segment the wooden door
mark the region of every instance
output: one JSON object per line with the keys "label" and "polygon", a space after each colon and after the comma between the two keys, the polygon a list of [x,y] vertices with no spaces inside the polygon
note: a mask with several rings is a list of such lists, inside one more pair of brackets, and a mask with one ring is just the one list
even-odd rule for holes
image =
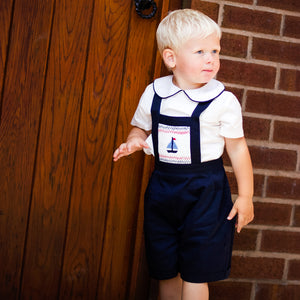
{"label": "wooden door", "polygon": [[154,18],[146,20],[136,15],[134,1],[124,0],[1,0],[0,6],[0,212],[0,299],[147,299],[149,294],[149,281],[144,260],[142,225],[143,215],[142,195],[151,169],[151,160],[139,152],[116,163],[112,163],[112,154],[117,145],[124,141],[130,129],[129,124],[140,96],[147,84],[161,74],[161,58],[156,54],[155,31],[158,23],[169,9],[179,8],[181,1],[157,0],[157,12]]}

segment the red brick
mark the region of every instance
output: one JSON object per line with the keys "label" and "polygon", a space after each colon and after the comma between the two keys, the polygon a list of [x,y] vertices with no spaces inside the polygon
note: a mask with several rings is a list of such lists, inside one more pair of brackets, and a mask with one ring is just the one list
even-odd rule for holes
{"label": "red brick", "polygon": [[220,80],[225,82],[232,83],[242,84],[247,86],[251,86],[269,88],[274,88],[275,82],[276,70],[274,67],[259,65],[259,64],[239,62],[223,59],[221,61],[221,67],[217,77]]}
{"label": "red brick", "polygon": [[247,4],[253,4],[253,0],[231,0],[231,2],[235,2]]}
{"label": "red brick", "polygon": [[288,280],[300,280],[300,260],[293,260],[289,261],[288,277]]}
{"label": "red brick", "polygon": [[273,8],[288,10],[295,12],[296,11],[300,12],[300,1],[296,0],[258,0],[257,3],[257,5],[270,7]]}
{"label": "red brick", "polygon": [[245,58],[247,55],[248,41],[248,37],[245,36],[226,33],[222,33],[221,46],[221,54],[229,56]]}
{"label": "red brick", "polygon": [[291,91],[300,91],[300,72],[299,70],[285,69],[281,69],[280,78],[279,88],[282,90]]}
{"label": "red brick", "polygon": [[300,206],[298,205],[295,206],[294,218],[293,222],[293,226],[298,227],[300,227]]}
{"label": "red brick", "polygon": [[222,27],[244,30],[255,32],[258,32],[270,34],[279,34],[280,32],[281,15],[262,11],[248,9],[244,8],[229,6],[225,5],[224,8]]}
{"label": "red brick", "polygon": [[300,58],[299,54],[300,50],[300,44],[293,43],[267,39],[259,38],[254,38],[253,40],[252,53],[252,57],[258,59],[277,62],[294,65],[300,65]]}
{"label": "red brick", "polygon": [[273,139],[275,142],[279,142],[289,144],[300,144],[300,123],[293,122],[275,121],[274,126],[274,134]]}
{"label": "red brick", "polygon": [[[231,163],[228,155],[226,151],[224,151],[222,158],[223,158],[223,162],[225,166],[231,166]],[[232,176],[235,176],[233,174],[232,172]]]}
{"label": "red brick", "polygon": [[277,252],[284,253],[295,253],[299,254],[300,252],[300,232],[278,231],[277,231],[266,230],[262,232],[261,249],[263,251]]}
{"label": "red brick", "polygon": [[290,117],[299,118],[300,105],[300,101],[298,97],[261,92],[253,91],[247,91],[246,107],[246,111],[249,112],[261,113],[265,114],[283,116]]}
{"label": "red brick", "polygon": [[256,244],[257,240],[258,230],[253,229],[243,228],[242,232],[239,234],[235,234],[234,242],[233,247],[234,250],[241,250],[245,251],[250,250],[255,250],[256,248]]}
{"label": "red brick", "polygon": [[[263,193],[264,179],[264,175],[260,175],[254,174],[254,196],[262,197]],[[227,172],[227,175],[232,194],[238,194],[238,192],[237,183],[233,172]],[[224,163],[226,166],[230,165],[230,162],[228,156],[223,156],[224,162]]]}
{"label": "red brick", "polygon": [[243,279],[241,278],[258,279],[281,279],[282,277],[284,266],[284,259],[273,258],[259,257],[255,257],[235,256],[235,254],[232,258],[232,265],[230,278],[236,278]]}
{"label": "red brick", "polygon": [[276,149],[268,148],[264,147],[250,146],[249,149],[251,156],[252,161],[254,168],[268,169],[275,170],[287,170],[292,171],[296,170],[297,160],[297,151],[290,150]]}
{"label": "red brick", "polygon": [[266,119],[262,119],[249,117],[244,117],[243,120],[243,124],[245,136],[247,138],[259,140],[268,140],[269,138],[271,121]]}
{"label": "red brick", "polygon": [[264,181],[265,177],[264,175],[260,175],[254,174],[254,196],[256,196],[261,197],[263,193]]}
{"label": "red brick", "polygon": [[300,290],[300,286],[295,284],[296,285],[288,284],[281,285],[277,284],[258,284],[256,290],[256,295],[255,300],[299,300]]}
{"label": "red brick", "polygon": [[202,1],[196,0],[192,0],[191,3],[191,8],[194,9],[198,10],[205,14],[217,22],[218,18],[219,9],[219,5],[215,3],[213,3]]}
{"label": "red brick", "polygon": [[222,281],[224,282],[215,282],[209,283],[210,296],[209,299],[212,300],[231,300],[235,299],[244,300],[249,300],[251,295],[252,284],[250,283],[240,282]]}
{"label": "red brick", "polygon": [[267,225],[272,225],[277,226],[275,225],[284,226],[288,226],[290,223],[292,207],[291,205],[272,203],[268,203],[256,202],[254,203],[255,211],[255,217],[253,222],[254,224]]}
{"label": "red brick", "polygon": [[297,38],[299,39],[300,37],[300,30],[299,32],[300,24],[300,19],[299,17],[291,16],[286,16],[285,18],[285,22],[284,26],[283,35],[285,36]]}
{"label": "red brick", "polygon": [[228,179],[231,190],[231,193],[234,194],[238,194],[237,184],[234,173],[232,172],[228,172],[226,173],[228,178]]}
{"label": "red brick", "polygon": [[267,180],[267,188],[266,195],[267,197],[278,198],[295,199],[299,200],[300,198],[300,179],[294,178],[281,177],[269,176]]}
{"label": "red brick", "polygon": [[240,103],[241,103],[244,91],[244,89],[230,87],[226,87],[226,90],[231,92],[236,96]]}

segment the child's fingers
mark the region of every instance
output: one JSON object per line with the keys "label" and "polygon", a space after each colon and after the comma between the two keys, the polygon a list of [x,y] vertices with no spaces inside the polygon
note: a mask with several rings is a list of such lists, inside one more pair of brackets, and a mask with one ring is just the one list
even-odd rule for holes
{"label": "child's fingers", "polygon": [[240,233],[240,232],[244,226],[245,226],[250,223],[253,219],[254,218],[250,215],[246,215],[239,213],[238,215],[237,232]]}
{"label": "child's fingers", "polygon": [[119,148],[117,149],[116,149],[113,155],[113,160],[116,161],[122,156],[120,156],[120,152]]}
{"label": "child's fingers", "polygon": [[113,154],[113,157],[114,159],[118,157],[120,150],[119,152],[119,148],[115,150]]}
{"label": "child's fingers", "polygon": [[244,223],[244,219],[239,213],[238,217],[237,228],[237,232],[240,233],[242,229],[242,227],[246,224]]}
{"label": "child's fingers", "polygon": [[233,206],[227,218],[228,220],[232,220],[235,216],[237,213],[237,209]]}
{"label": "child's fingers", "polygon": [[126,144],[124,143],[120,145],[118,149],[116,149],[113,155],[113,160],[116,161],[123,156],[126,155],[125,153],[127,149]]}
{"label": "child's fingers", "polygon": [[135,142],[129,142],[121,144],[118,149],[116,149],[113,155],[113,160],[116,161],[122,157],[125,156],[129,155],[134,152],[143,148],[149,148],[149,145],[144,141],[141,142],[139,141]]}

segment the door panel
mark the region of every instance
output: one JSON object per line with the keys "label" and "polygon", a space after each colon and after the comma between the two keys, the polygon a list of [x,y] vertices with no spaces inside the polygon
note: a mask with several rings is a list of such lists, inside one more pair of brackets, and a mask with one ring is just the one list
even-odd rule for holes
{"label": "door panel", "polygon": [[3,0],[0,5],[0,105],[0,266],[0,299],[145,299],[155,296],[145,263],[143,239],[143,195],[152,167],[152,159],[139,152],[114,163],[112,157],[114,149],[125,140],[130,130],[130,122],[141,95],[147,85],[164,72],[156,47],[155,32],[160,19],[171,9],[179,8],[181,1],[157,0],[157,12],[154,18],[144,20],[135,13],[134,1],[122,0],[64,0],[60,1],[50,0]]}
{"label": "door panel", "polygon": [[0,276],[1,287],[0,292],[2,299],[16,299],[20,284],[27,227],[31,198],[31,190],[34,174],[35,157],[43,95],[48,49],[49,44],[54,1],[43,1],[43,5],[39,5],[41,1],[35,0],[28,2],[21,0],[15,0],[13,14],[12,27],[10,31],[9,44],[3,90],[0,131],[0,164],[1,168],[0,175],[1,206],[0,225],[0,247],[1,251],[0,262],[1,267]]}
{"label": "door panel", "polygon": [[93,7],[92,1],[79,1],[75,6],[73,0],[63,0],[56,3],[52,29],[51,46],[49,50],[48,66],[44,91],[43,108],[41,120],[33,188],[32,195],[25,256],[23,270],[22,299],[42,299],[46,297],[53,300],[57,297],[62,264],[67,219],[77,139],[78,124],[80,115],[85,67],[89,38],[90,20],[92,19]]}

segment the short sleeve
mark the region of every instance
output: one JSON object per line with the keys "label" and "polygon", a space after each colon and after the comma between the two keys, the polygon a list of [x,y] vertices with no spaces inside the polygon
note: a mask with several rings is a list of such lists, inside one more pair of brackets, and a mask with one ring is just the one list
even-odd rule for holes
{"label": "short sleeve", "polygon": [[146,131],[150,131],[152,128],[151,108],[154,95],[153,84],[149,84],[151,85],[148,85],[141,97],[137,108],[133,117],[131,121],[131,125],[134,126],[138,127]]}
{"label": "short sleeve", "polygon": [[145,153],[145,154],[149,155],[153,155],[154,157],[154,149],[152,137],[152,134],[150,134],[146,140],[145,142],[148,144],[149,148],[143,148],[143,149]]}
{"label": "short sleeve", "polygon": [[228,92],[224,92],[224,96],[225,96],[223,105],[223,110],[221,116],[220,122],[221,122],[220,130],[220,134],[225,137],[230,138],[239,138],[244,136],[243,125],[241,105],[237,99],[232,93]]}

